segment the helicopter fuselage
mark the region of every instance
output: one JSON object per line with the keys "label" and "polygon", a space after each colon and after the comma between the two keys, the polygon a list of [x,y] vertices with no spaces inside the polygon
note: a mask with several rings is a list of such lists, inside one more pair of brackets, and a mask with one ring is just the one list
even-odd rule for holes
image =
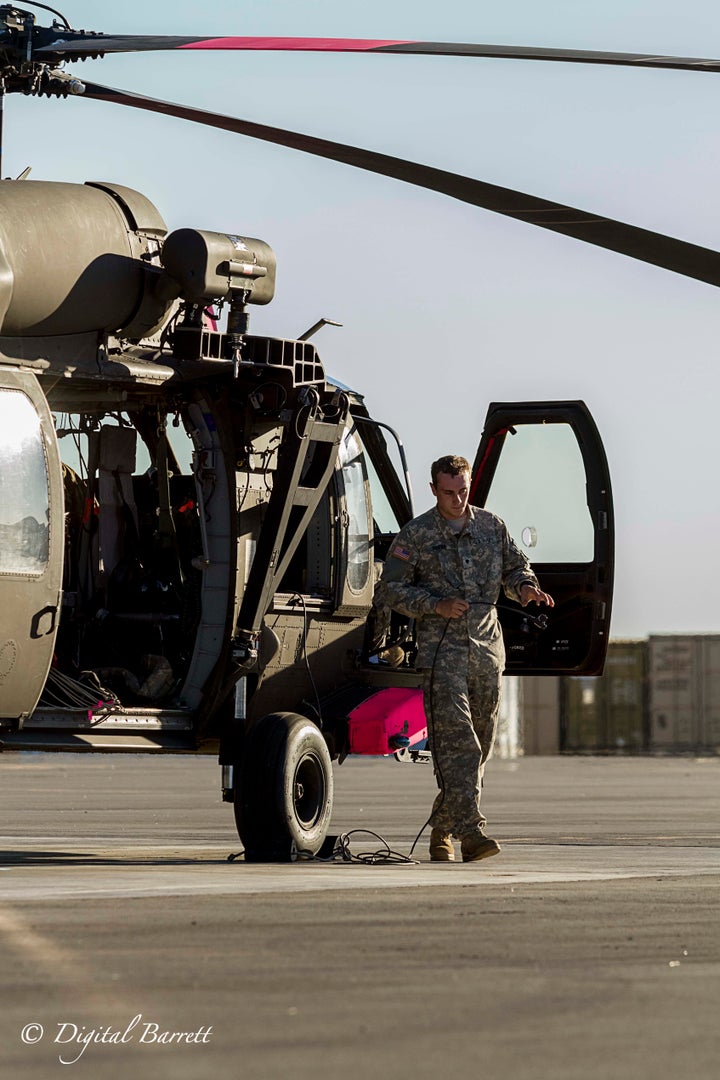
{"label": "helicopter fuselage", "polygon": [[[158,211],[139,192],[106,183],[81,186],[2,181],[0,195],[0,736],[5,749],[217,753],[241,834],[258,858],[288,854],[287,820],[295,822],[291,843],[317,850],[327,828],[332,790],[331,761],[352,752],[403,752],[423,740],[422,701],[412,622],[395,613],[385,626],[372,617],[373,589],[393,535],[413,514],[411,494],[392,463],[383,425],[372,420],[360,395],[330,380],[312,342],[249,335],[247,305],[272,300],[276,260],[267,243],[250,238],[184,228],[168,235]],[[477,502],[492,478],[508,433],[539,431],[544,440],[566,432],[587,479],[580,489],[585,528],[582,549],[547,562],[544,580],[559,603],[549,634],[528,618],[505,627],[509,671],[543,673],[601,671],[607,639],[612,581],[612,506],[604,453],[586,408],[577,402],[498,406],[490,413],[474,470]],[[378,723],[381,736],[366,739],[360,725]],[[226,329],[217,329],[218,306],[228,306]]]}

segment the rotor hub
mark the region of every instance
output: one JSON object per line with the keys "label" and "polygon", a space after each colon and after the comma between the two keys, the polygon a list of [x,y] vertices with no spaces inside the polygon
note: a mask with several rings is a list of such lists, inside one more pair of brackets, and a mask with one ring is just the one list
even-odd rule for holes
{"label": "rotor hub", "polygon": [[[63,41],[80,39],[84,41],[95,36],[93,32],[64,30],[56,20],[51,27],[38,27],[33,13],[8,5],[0,5],[0,83],[4,93],[18,92],[28,95],[38,95],[64,97],[84,92],[82,81],[64,72],[61,66],[66,57],[62,49]],[[100,57],[103,53],[99,50],[71,57],[73,60]],[[42,56],[37,55],[40,49],[44,50]],[[57,41],[57,49],[52,48]],[[62,33],[62,40],[57,40]]]}

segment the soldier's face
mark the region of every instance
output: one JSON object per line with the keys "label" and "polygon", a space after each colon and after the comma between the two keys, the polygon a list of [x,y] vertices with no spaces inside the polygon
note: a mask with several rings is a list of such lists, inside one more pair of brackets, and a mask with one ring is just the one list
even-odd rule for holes
{"label": "soldier's face", "polygon": [[466,514],[470,490],[470,475],[467,471],[454,476],[439,472],[436,485],[431,483],[431,490],[437,501],[437,509],[443,517],[450,520],[463,518]]}

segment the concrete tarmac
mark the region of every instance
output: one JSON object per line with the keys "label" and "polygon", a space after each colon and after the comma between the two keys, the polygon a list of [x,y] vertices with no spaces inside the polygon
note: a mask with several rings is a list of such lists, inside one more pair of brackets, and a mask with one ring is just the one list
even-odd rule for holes
{"label": "concrete tarmac", "polygon": [[515,1080],[709,1080],[720,1075],[720,758],[530,758],[489,764],[483,798],[491,833],[503,844],[501,856],[475,864],[429,865],[426,830],[409,862],[403,862],[429,811],[435,788],[431,768],[383,759],[349,760],[335,770],[336,796],[332,832],[348,834],[353,855],[391,850],[396,861],[375,865],[338,861],[262,866],[227,860],[240,850],[230,807],[219,800],[219,769],[211,759],[8,754],[0,755],[0,957],[0,1075],[38,1080],[75,1070],[93,1078],[202,1078],[221,1074],[259,1080],[473,1077]]}

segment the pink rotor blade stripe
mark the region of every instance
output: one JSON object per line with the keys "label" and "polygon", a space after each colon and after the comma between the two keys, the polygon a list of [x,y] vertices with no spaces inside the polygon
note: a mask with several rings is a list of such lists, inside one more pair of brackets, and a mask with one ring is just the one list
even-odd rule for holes
{"label": "pink rotor blade stripe", "polygon": [[415,44],[405,40],[380,40],[291,38],[269,37],[220,37],[216,38],[199,39],[192,43],[180,45],[178,49],[259,50],[288,51],[372,51],[393,46]]}

